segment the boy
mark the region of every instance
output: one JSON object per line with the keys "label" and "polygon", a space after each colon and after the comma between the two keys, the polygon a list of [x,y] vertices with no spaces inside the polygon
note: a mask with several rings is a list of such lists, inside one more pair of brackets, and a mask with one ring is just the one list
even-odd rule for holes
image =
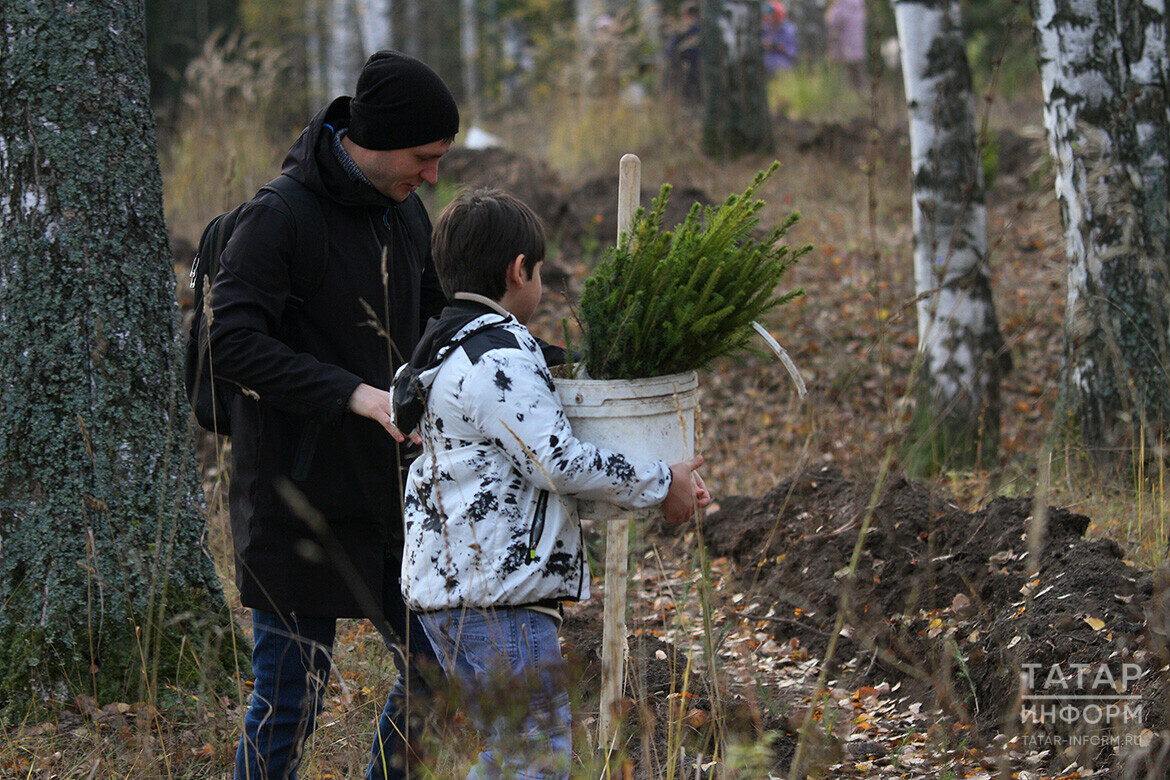
{"label": "boy", "polygon": [[[421,429],[424,451],[409,471],[405,500],[406,547],[401,581],[406,602],[417,611],[447,675],[482,695],[492,683],[508,686],[489,711],[479,704],[476,721],[487,734],[487,748],[467,778],[567,778],[571,753],[571,712],[559,671],[562,661],[557,635],[560,602],[589,597],[589,575],[576,508],[576,498],[607,500],[631,508],[661,506],[668,522],[683,522],[711,500],[696,472],[702,457],[674,464],[634,461],[573,438],[540,346],[525,326],[541,299],[544,233],[538,217],[520,201],[499,190],[475,190],[457,197],[440,215],[431,241],[440,284],[453,303],[429,325],[407,368],[396,377],[396,395],[412,373],[426,400]],[[531,697],[522,707],[518,735],[501,713],[524,692]]]}

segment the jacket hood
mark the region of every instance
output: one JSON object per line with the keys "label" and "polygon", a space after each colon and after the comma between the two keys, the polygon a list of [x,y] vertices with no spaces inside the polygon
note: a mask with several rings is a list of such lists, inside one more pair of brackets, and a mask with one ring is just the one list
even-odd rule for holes
{"label": "jacket hood", "polygon": [[415,371],[423,387],[429,387],[447,354],[474,332],[513,321],[513,317],[503,315],[482,304],[471,301],[458,301],[444,308],[439,317],[430,320],[410,360],[410,367]]}
{"label": "jacket hood", "polygon": [[338,161],[333,150],[333,137],[336,132],[349,127],[351,97],[343,96],[337,98],[317,113],[290,148],[282,164],[282,173],[301,182],[314,192],[344,205],[387,208],[396,207],[397,202],[381,193],[371,185],[353,181]]}

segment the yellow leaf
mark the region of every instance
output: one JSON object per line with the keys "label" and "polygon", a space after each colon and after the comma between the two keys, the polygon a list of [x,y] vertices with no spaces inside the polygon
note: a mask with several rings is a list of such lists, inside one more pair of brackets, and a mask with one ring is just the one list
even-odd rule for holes
{"label": "yellow leaf", "polygon": [[1103,629],[1105,625],[1104,621],[1097,618],[1089,617],[1085,617],[1084,622],[1090,626],[1095,631],[1099,631]]}

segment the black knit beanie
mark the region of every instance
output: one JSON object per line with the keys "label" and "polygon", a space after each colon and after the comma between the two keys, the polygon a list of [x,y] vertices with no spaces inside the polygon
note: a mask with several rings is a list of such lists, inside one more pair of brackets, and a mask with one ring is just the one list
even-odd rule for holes
{"label": "black knit beanie", "polygon": [[427,144],[453,137],[459,129],[459,114],[454,98],[445,83],[428,65],[399,51],[379,51],[370,57],[359,75],[355,95],[350,105],[351,116],[348,137],[359,146],[374,150],[403,149]]}

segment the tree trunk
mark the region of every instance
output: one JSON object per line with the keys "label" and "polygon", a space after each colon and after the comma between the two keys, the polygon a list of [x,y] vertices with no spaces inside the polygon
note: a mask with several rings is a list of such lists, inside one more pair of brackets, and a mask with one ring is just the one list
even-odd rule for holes
{"label": "tree trunk", "polygon": [[[360,25],[360,47],[363,54],[363,60],[377,51],[392,48],[391,43],[393,36],[391,11],[392,7],[390,0],[357,0]],[[353,88],[351,84],[346,91],[338,94],[347,94]],[[356,84],[356,72],[353,80]]]}
{"label": "tree trunk", "polygon": [[702,150],[713,158],[730,159],[753,153],[771,153],[774,148],[771,117],[766,98],[766,75],[763,63],[761,10],[758,3],[744,0],[704,0],[700,8],[702,96],[703,104]]}
{"label": "tree trunk", "polygon": [[460,0],[461,22],[461,56],[463,88],[466,118],[463,123],[467,126],[482,120],[482,104],[480,98],[479,59],[479,21],[476,0]]}
{"label": "tree trunk", "polygon": [[798,39],[799,67],[806,68],[824,60],[824,55],[827,48],[827,34],[825,22],[825,2],[816,0],[792,0],[787,6],[789,17],[796,26]]}
{"label": "tree trunk", "polygon": [[339,95],[352,94],[357,77],[367,58],[376,51],[389,47],[391,42],[391,8],[388,0],[305,0],[306,44],[311,106],[321,105]]}
{"label": "tree trunk", "polygon": [[974,122],[972,80],[966,56],[958,0],[895,0],[894,7],[899,36],[909,116],[913,182],[914,247],[920,365],[916,379],[917,405],[908,466],[925,472],[941,466],[971,465],[995,459],[1000,427],[1000,385],[1009,362],[999,330],[987,272],[987,234],[982,165]]}
{"label": "tree trunk", "polygon": [[1033,12],[1045,103],[1045,120],[1056,168],[1056,189],[1064,225],[1069,271],[1065,328],[1064,407],[1090,453],[1102,462],[1123,462],[1136,453],[1143,436],[1148,450],[1163,451],[1170,417],[1170,352],[1167,348],[1170,286],[1170,223],[1167,194],[1170,187],[1170,117],[1166,111],[1170,93],[1165,1],[1033,0]]}
{"label": "tree trunk", "polygon": [[402,8],[401,13],[405,20],[401,36],[401,51],[419,58],[423,57],[423,38],[422,34],[423,18],[422,0],[402,0]]}
{"label": "tree trunk", "polygon": [[325,76],[325,60],[327,56],[327,47],[326,43],[328,26],[322,16],[322,0],[305,0],[303,5],[305,37],[305,80],[307,91],[307,101],[310,106],[320,105],[328,99],[328,89]]}
{"label": "tree trunk", "polygon": [[598,0],[574,0],[574,12],[578,51],[578,72],[580,81],[577,86],[581,92],[588,92],[592,85],[592,75],[597,54],[597,23],[603,12],[603,4]]}
{"label": "tree trunk", "polygon": [[159,680],[224,684],[234,637],[220,584],[203,541],[205,524],[184,394],[178,376],[179,328],[144,56],[142,1],[58,3],[9,0],[0,7],[0,196],[0,530],[0,700],[9,715],[65,689],[111,701],[150,700]]}

